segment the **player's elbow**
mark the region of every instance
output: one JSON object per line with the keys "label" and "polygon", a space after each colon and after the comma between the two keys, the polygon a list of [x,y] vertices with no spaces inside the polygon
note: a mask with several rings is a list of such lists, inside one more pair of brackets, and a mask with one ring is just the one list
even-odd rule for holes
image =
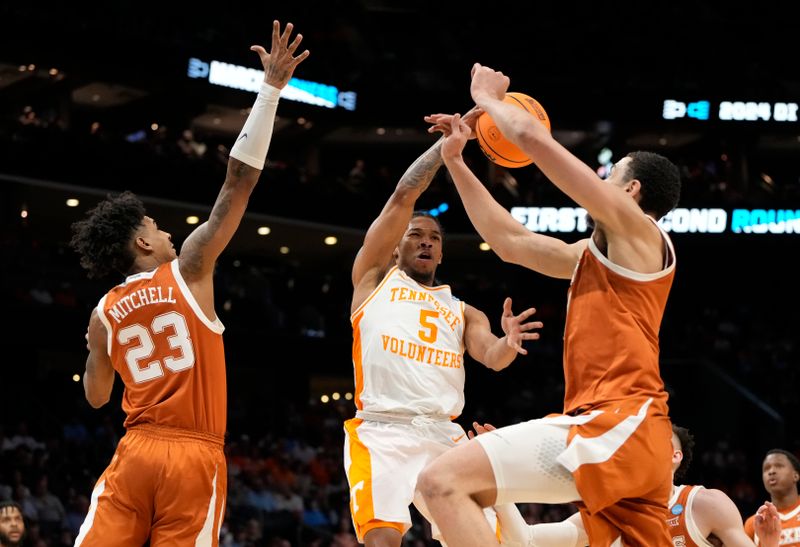
{"label": "player's elbow", "polygon": [[103,396],[103,395],[94,394],[87,391],[86,394],[86,398],[91,407],[95,409],[99,409],[107,403],[109,402],[110,398],[108,395]]}
{"label": "player's elbow", "polygon": [[503,361],[505,362],[500,362],[490,363],[486,365],[489,369],[495,372],[499,372],[505,369],[510,365],[510,361]]}
{"label": "player's elbow", "polygon": [[110,390],[101,389],[88,378],[84,376],[84,390],[86,399],[92,408],[99,409],[110,401]]}
{"label": "player's elbow", "polygon": [[516,250],[513,242],[506,239],[498,239],[498,240],[488,242],[491,248],[502,261],[509,263],[515,263]]}

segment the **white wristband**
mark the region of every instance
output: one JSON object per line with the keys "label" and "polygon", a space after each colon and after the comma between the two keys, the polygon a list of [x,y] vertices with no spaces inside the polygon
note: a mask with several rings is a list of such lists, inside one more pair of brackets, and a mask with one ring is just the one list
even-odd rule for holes
{"label": "white wristband", "polygon": [[280,90],[264,82],[248,117],[231,151],[230,156],[259,170],[263,170],[272,135]]}

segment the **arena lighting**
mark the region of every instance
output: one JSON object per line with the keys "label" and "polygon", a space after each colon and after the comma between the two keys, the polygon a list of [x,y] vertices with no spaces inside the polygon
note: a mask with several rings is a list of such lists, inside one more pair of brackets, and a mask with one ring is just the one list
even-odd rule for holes
{"label": "arena lighting", "polygon": [[186,223],[190,225],[194,225],[199,223],[199,217],[192,215],[193,216],[188,216],[186,219]]}
{"label": "arena lighting", "polygon": [[75,198],[70,198],[66,200],[66,205],[69,207],[77,207],[79,204],[79,200]]}
{"label": "arena lighting", "polygon": [[81,378],[79,374],[74,374],[72,377],[73,382],[79,382]]}
{"label": "arena lighting", "polygon": [[338,238],[334,236],[328,236],[324,238],[324,242],[325,244],[330,246],[335,245],[338,243]]}
{"label": "arena lighting", "polygon": [[329,399],[328,395],[322,395],[320,399],[322,403],[328,403],[330,399]]}
{"label": "arena lighting", "polygon": [[271,233],[271,229],[266,226],[262,226],[258,228],[257,233],[262,236],[267,235]]}
{"label": "arena lighting", "polygon": [[[193,79],[207,79],[211,84],[249,91],[258,92],[264,79],[263,71],[213,60],[209,63],[196,58],[190,58],[188,63],[187,76]],[[285,99],[324,107],[332,109],[338,107],[351,111],[355,111],[357,95],[354,91],[340,91],[334,86],[316,82],[292,78],[279,95]]]}
{"label": "arena lighting", "polygon": [[287,246],[281,246],[279,250],[280,253],[284,255],[288,254],[290,252],[290,248]]}
{"label": "arena lighting", "polygon": [[449,204],[445,202],[441,204],[437,207],[428,211],[428,212],[431,216],[436,217],[441,214],[449,210]]}
{"label": "arena lighting", "polygon": [[[676,208],[661,219],[659,223],[665,231],[675,233],[693,233],[716,234],[724,233],[767,234],[800,234],[800,209],[735,209],[730,212],[720,208]],[[513,217],[531,231],[546,233],[585,233],[589,230],[586,220],[586,212],[583,208],[563,207],[511,207],[510,212]]]}
{"label": "arena lighting", "polygon": [[490,246],[487,242],[481,242],[479,245],[479,249],[482,251],[488,251],[492,248]]}

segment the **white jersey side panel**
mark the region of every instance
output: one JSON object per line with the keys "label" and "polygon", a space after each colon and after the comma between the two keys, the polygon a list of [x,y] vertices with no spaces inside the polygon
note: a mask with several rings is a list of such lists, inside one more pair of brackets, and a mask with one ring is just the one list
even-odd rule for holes
{"label": "white jersey side panel", "polygon": [[356,405],[358,409],[370,412],[459,416],[464,404],[464,304],[452,295],[449,286],[426,287],[418,283],[394,266],[377,288],[352,316],[354,336],[353,352],[356,386]]}

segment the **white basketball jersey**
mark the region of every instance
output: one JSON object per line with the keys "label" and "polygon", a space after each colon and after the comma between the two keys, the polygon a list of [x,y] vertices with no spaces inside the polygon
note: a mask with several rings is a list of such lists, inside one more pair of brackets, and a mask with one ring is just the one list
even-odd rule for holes
{"label": "white basketball jersey", "polygon": [[357,409],[370,412],[456,416],[461,413],[464,403],[464,303],[453,296],[449,286],[426,287],[418,283],[395,266],[386,275],[379,285],[351,317],[353,328],[353,357],[356,391],[355,400]]}

